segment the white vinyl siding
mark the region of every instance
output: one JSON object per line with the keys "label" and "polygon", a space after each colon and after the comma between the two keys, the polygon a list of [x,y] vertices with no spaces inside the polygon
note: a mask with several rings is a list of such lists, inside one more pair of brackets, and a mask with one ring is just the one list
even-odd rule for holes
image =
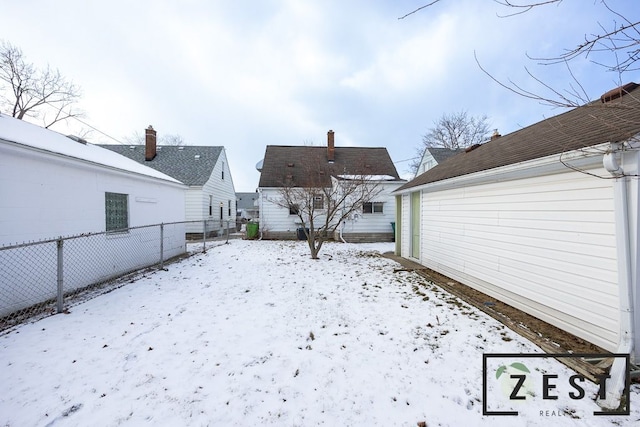
{"label": "white vinyl siding", "polygon": [[[565,173],[434,192],[423,191],[422,206],[421,263],[609,350],[615,350],[618,336],[618,306],[616,250],[612,180],[600,179],[578,172],[569,171]],[[605,176],[605,170],[595,170],[598,175]]]}
{"label": "white vinyl siding", "polygon": [[401,256],[407,258],[410,256],[410,247],[411,243],[410,228],[410,200],[411,196],[410,193],[402,194],[402,201],[401,214],[402,212],[401,229],[402,236],[401,243]]}
{"label": "white vinyl siding", "polygon": [[277,205],[274,201],[281,198],[278,189],[262,189],[260,196],[260,226],[264,231],[279,232],[290,232],[294,233],[299,226],[299,217],[290,213],[289,209]]}
{"label": "white vinyl siding", "polygon": [[[230,227],[235,227],[235,202],[231,202],[231,215],[227,215],[229,200],[235,201],[235,191],[230,172],[225,174],[225,179],[222,179],[222,172],[225,167],[226,161],[225,151],[223,149],[215,166],[211,173],[210,177],[204,186],[191,186],[187,192],[186,203],[186,217],[188,221],[216,220],[214,229],[220,228],[220,203],[222,202],[224,207],[223,212],[223,217],[224,225],[226,228],[226,221],[230,219]],[[187,224],[187,233],[202,233],[202,224],[196,223],[194,224]],[[209,207],[211,203],[211,215]]]}
{"label": "white vinyl siding", "polygon": [[380,193],[370,202],[383,203],[383,212],[368,213],[364,214],[361,209],[356,210],[357,215],[353,216],[345,222],[343,233],[392,233],[392,229],[391,222],[395,222],[395,195],[389,194],[403,184],[403,182],[391,182],[387,183],[381,182],[379,185]]}

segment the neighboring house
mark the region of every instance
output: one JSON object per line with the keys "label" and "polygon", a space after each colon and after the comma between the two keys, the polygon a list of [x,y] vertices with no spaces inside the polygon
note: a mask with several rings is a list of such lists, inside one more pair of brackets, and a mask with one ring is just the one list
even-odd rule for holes
{"label": "neighboring house", "polygon": [[[184,224],[174,224],[170,227],[148,226],[163,223],[176,223],[185,220],[184,204],[187,187],[175,179],[110,151],[5,115],[0,115],[0,318],[24,308],[56,298],[58,286],[64,283],[65,294],[157,263],[162,255],[165,260],[186,252]],[[52,239],[71,236],[76,238],[56,241]],[[58,263],[64,265],[64,269],[58,269]]]}
{"label": "neighboring house", "polygon": [[[156,145],[156,131],[150,126],[145,131],[145,145],[100,145],[106,148],[166,174],[180,181],[188,186],[185,208],[187,221],[202,221],[207,220],[205,232],[209,235],[222,235],[227,228],[235,230],[236,210],[236,199],[234,186],[224,147],[220,146],[181,146]],[[201,237],[203,233],[204,223],[197,223],[187,224],[186,232],[189,237]]]}
{"label": "neighboring house", "polygon": [[421,174],[434,167],[438,164],[451,157],[455,155],[464,151],[462,148],[458,149],[453,149],[437,147],[427,147],[424,152],[417,170],[416,176]]}
{"label": "neighboring house", "polygon": [[[640,120],[640,88],[634,83],[603,94],[601,99],[488,142],[444,161],[398,189],[398,232],[395,249],[401,256],[411,259],[576,335],[609,351],[630,353],[629,340],[640,344],[640,305],[638,236]],[[635,345],[635,357],[640,357],[640,345]]]}
{"label": "neighboring house", "polygon": [[[110,151],[78,139],[72,139],[63,135],[5,115],[0,116],[0,246],[70,235],[169,222],[185,221],[184,205],[186,186],[175,179]],[[111,211],[107,206],[116,206]]]}
{"label": "neighboring house", "polygon": [[335,146],[333,131],[329,131],[327,146],[267,146],[260,170],[261,174],[258,191],[258,202],[260,213],[260,228],[265,238],[286,239],[295,239],[300,225],[298,216],[291,210],[278,205],[277,201],[281,199],[281,189],[293,182],[301,188],[308,187],[310,178],[305,167],[305,163],[321,161],[328,163],[330,172],[325,178],[323,184],[327,189],[336,184],[334,180],[346,179],[362,166],[366,169],[370,184],[375,185],[379,191],[375,198],[365,203],[341,225],[334,238],[352,242],[375,241],[391,241],[394,237],[392,223],[395,217],[395,198],[390,194],[406,181],[400,178],[386,148],[340,147]]}
{"label": "neighboring house", "polygon": [[258,192],[240,192],[236,193],[237,207],[237,215],[238,219],[245,220],[258,219],[259,215],[258,200]]}

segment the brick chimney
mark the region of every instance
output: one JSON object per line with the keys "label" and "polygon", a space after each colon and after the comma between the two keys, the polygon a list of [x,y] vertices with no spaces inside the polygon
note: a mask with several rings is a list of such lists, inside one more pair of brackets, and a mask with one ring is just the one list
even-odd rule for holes
{"label": "brick chimney", "polygon": [[501,135],[498,131],[498,129],[494,129],[494,131],[492,135],[491,136],[490,140],[492,141],[501,137]]}
{"label": "brick chimney", "polygon": [[329,162],[334,162],[335,160],[335,149],[334,136],[334,132],[333,130],[329,130],[327,134],[328,144],[327,157]]}
{"label": "brick chimney", "polygon": [[157,153],[156,148],[156,132],[151,125],[145,130],[145,161],[150,161],[154,159]]}

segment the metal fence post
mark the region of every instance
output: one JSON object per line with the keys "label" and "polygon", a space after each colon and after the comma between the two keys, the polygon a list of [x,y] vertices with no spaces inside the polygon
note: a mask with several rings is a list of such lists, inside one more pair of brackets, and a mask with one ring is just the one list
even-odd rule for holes
{"label": "metal fence post", "polygon": [[161,223],[160,226],[160,269],[164,269],[164,223]]}
{"label": "metal fence post", "polygon": [[206,220],[203,220],[203,253],[206,253]]}
{"label": "metal fence post", "polygon": [[64,284],[63,275],[63,266],[64,268],[63,259],[63,239],[59,238],[56,242],[57,250],[57,312],[61,314],[64,310],[64,300],[63,302],[64,295],[63,288]]}

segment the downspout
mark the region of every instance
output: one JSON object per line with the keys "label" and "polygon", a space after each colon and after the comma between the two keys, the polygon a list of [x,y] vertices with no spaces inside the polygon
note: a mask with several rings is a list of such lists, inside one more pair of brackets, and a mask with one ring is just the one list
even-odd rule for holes
{"label": "downspout", "polygon": [[345,209],[343,204],[342,208],[342,212],[341,218],[343,218],[343,219],[340,225],[339,237],[340,239],[343,243],[347,243],[345,239],[343,237],[343,230],[345,226],[346,219],[344,219],[344,215]]}
{"label": "downspout", "polygon": [[347,243],[345,239],[343,237],[343,230],[345,226],[345,223],[344,220],[340,226],[339,236],[341,241],[344,243]]}
{"label": "downspout", "polygon": [[[624,171],[615,156],[622,151],[622,143],[610,143],[610,149],[603,157],[603,166],[614,177],[614,203],[615,211],[619,298],[620,320],[620,335],[617,353],[622,354],[630,354],[634,349],[633,308],[632,297],[633,287],[631,270],[632,266],[628,203],[627,184],[627,179],[624,175]],[[621,398],[627,385],[625,367],[626,361],[618,357],[614,361],[609,373],[610,377],[608,381],[606,399],[599,405],[605,408],[614,409],[619,407]]]}
{"label": "downspout", "polygon": [[264,224],[263,220],[264,212],[263,191],[259,190],[259,195],[260,195],[258,207],[259,211],[258,221],[259,231],[259,236],[258,241],[261,241],[263,238],[263,224]]}

